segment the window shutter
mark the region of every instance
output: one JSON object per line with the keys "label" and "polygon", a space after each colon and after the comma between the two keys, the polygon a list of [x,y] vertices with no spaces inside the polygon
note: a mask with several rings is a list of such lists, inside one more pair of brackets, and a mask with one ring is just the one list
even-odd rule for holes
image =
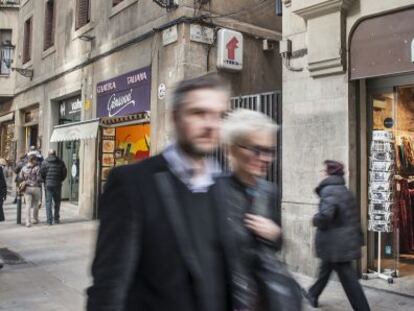
{"label": "window shutter", "polygon": [[54,0],[50,0],[46,2],[45,13],[45,23],[44,44],[44,50],[48,49],[49,48],[54,45],[54,31],[55,25],[54,27],[55,22],[54,11]]}
{"label": "window shutter", "polygon": [[78,0],[77,14],[77,18],[76,29],[78,29],[90,22],[90,0]]}
{"label": "window shutter", "polygon": [[27,63],[31,58],[31,50],[32,38],[31,40],[32,32],[32,18],[29,18],[25,23],[24,41],[23,52],[23,63]]}

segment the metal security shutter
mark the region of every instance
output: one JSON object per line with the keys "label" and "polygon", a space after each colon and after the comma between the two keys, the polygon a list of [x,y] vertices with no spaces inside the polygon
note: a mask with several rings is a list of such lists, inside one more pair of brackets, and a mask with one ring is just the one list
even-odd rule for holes
{"label": "metal security shutter", "polygon": [[[261,112],[272,118],[281,127],[281,91],[276,91],[272,92],[236,97],[231,98],[231,110],[237,109],[239,108],[248,109]],[[280,161],[281,147],[281,128],[279,128],[277,140],[277,152],[275,161],[268,174],[267,179],[272,182],[280,184],[281,160]],[[218,151],[214,156],[220,163],[224,171],[229,171],[229,165],[227,160],[225,147],[221,146]]]}
{"label": "metal security shutter", "polygon": [[76,29],[78,29],[89,23],[90,19],[90,0],[77,0],[77,10],[76,25]]}

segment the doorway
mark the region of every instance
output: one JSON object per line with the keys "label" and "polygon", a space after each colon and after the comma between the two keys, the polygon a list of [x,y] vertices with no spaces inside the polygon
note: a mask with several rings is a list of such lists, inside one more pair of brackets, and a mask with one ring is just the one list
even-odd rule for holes
{"label": "doorway", "polygon": [[62,185],[62,199],[70,201],[72,203],[77,204],[79,197],[79,155],[80,141],[71,141],[67,142],[62,142],[58,144],[58,155],[66,165],[68,172],[68,176],[64,181]]}
{"label": "doorway", "polygon": [[[376,271],[378,267],[378,251],[380,246],[381,262],[381,270],[397,276],[398,288],[411,288],[414,284],[414,76],[407,76],[378,79],[367,81],[368,121],[367,139],[368,143],[367,154],[370,165],[368,173],[368,222],[368,269]],[[378,146],[377,135],[385,135],[390,138],[389,143],[382,143]],[[378,244],[378,231],[381,231],[381,244]]]}

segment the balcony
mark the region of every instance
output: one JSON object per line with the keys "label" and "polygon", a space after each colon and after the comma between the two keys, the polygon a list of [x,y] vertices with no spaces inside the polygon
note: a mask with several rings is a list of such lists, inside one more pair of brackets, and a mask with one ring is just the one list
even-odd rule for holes
{"label": "balcony", "polygon": [[18,8],[20,5],[20,0],[0,0],[0,7],[14,7]]}

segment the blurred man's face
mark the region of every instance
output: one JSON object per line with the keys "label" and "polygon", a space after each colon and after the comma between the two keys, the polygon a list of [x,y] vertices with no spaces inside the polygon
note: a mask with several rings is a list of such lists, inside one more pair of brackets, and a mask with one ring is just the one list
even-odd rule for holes
{"label": "blurred man's face", "polygon": [[174,120],[178,142],[183,149],[190,155],[200,157],[211,153],[218,147],[219,141],[219,134],[223,116],[227,109],[229,99],[228,92],[211,89],[201,89],[189,92],[185,97],[185,101],[178,110],[174,114]]}
{"label": "blurred man's face", "polygon": [[275,139],[273,133],[269,132],[256,132],[249,135],[241,142],[231,147],[231,152],[234,170],[236,174],[238,173],[257,178],[265,177],[276,155]]}

